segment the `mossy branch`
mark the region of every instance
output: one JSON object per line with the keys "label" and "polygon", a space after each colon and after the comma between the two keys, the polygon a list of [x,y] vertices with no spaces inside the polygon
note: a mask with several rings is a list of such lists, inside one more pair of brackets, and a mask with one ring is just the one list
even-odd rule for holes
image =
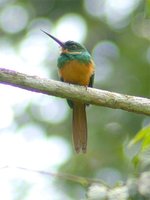
{"label": "mossy branch", "polygon": [[72,100],[82,101],[88,104],[92,104],[102,106],[108,107],[116,109],[120,109],[125,110],[131,112],[139,113],[147,115],[150,115],[150,99],[146,98],[139,97],[126,95],[121,94],[107,91],[93,88],[86,88],[82,86],[79,86],[65,83],[48,79],[42,78],[36,76],[32,76],[14,71],[2,68],[0,68],[0,83],[17,87],[28,90],[34,92],[41,93],[54,96],[71,99]]}

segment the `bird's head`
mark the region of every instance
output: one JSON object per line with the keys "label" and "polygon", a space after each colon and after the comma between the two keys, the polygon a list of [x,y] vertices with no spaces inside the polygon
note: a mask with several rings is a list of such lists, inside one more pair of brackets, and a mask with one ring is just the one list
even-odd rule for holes
{"label": "bird's head", "polygon": [[72,41],[62,42],[55,37],[48,33],[42,30],[42,31],[50,37],[62,47],[62,53],[80,53],[86,51],[86,48],[82,45],[79,43]]}

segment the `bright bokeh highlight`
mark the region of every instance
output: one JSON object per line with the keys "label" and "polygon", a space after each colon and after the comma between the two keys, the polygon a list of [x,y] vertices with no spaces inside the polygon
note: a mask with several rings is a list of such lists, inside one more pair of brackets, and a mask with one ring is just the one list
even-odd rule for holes
{"label": "bright bokeh highlight", "polygon": [[85,8],[88,13],[93,16],[101,19],[107,22],[112,28],[119,29],[125,27],[129,22],[129,17],[131,13],[135,10],[141,1],[142,0],[116,0],[114,3],[114,0],[92,0],[94,1],[89,0],[85,0],[84,3]]}
{"label": "bright bokeh highlight", "polygon": [[24,29],[26,26],[28,22],[28,19],[29,17],[26,9],[21,6],[17,5],[11,5],[13,6],[9,6],[4,9],[3,10],[0,15],[0,24],[3,30],[9,33],[16,33]]}
{"label": "bright bokeh highlight", "polygon": [[120,54],[119,49],[116,44],[111,41],[109,41],[105,40],[107,41],[102,41],[96,44],[96,45],[93,49],[92,55],[95,62],[96,68],[96,73],[95,78],[96,76],[96,81],[101,81],[99,82],[107,81],[108,77],[109,79],[113,71],[113,61],[117,60],[119,58]]}
{"label": "bright bokeh highlight", "polygon": [[58,20],[55,31],[56,32],[56,36],[61,40],[65,42],[65,41],[72,40],[78,42],[83,42],[86,36],[87,32],[87,26],[85,20],[80,16],[76,14],[68,14],[66,15],[65,15],[61,18]]}

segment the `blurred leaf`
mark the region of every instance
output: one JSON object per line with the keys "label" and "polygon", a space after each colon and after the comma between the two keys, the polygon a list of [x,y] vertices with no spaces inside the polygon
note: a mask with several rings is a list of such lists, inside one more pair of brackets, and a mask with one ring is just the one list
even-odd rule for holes
{"label": "blurred leaf", "polygon": [[150,0],[146,0],[145,3],[145,16],[146,18],[150,18]]}
{"label": "blurred leaf", "polygon": [[133,158],[133,160],[132,160],[135,167],[136,169],[139,165],[143,168],[147,167],[150,163],[149,154],[150,156],[150,126],[148,126],[138,132],[136,136],[133,138],[129,144],[130,148],[132,145],[132,147],[138,143],[141,142],[141,145],[139,150]]}
{"label": "blurred leaf", "polygon": [[138,132],[136,136],[133,138],[129,144],[129,146],[131,146],[138,143],[138,142],[142,142],[141,150],[143,151],[147,148],[150,147],[150,126],[148,126]]}
{"label": "blurred leaf", "polygon": [[136,169],[139,164],[140,160],[138,155],[136,155],[133,159],[132,161],[135,167]]}

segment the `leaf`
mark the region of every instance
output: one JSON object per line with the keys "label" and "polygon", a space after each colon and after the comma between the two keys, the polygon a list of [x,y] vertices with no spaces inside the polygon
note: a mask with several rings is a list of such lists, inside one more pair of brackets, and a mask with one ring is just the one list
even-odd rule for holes
{"label": "leaf", "polygon": [[132,161],[135,167],[136,169],[139,164],[140,160],[138,155],[134,156],[134,157]]}
{"label": "leaf", "polygon": [[142,151],[144,151],[149,148],[150,148],[150,131],[149,134],[148,133],[143,141],[142,146]]}
{"label": "leaf", "polygon": [[131,146],[138,143],[138,142],[142,142],[142,148],[143,150],[149,146],[150,146],[150,126],[148,126],[144,128],[138,132],[134,138],[130,141],[129,146]]}
{"label": "leaf", "polygon": [[150,153],[150,126],[148,126],[139,131],[136,135],[131,141],[129,144],[129,147],[133,147],[139,143],[141,143],[139,147],[140,147],[140,148],[134,156],[132,160],[132,161],[136,169],[139,165],[144,167],[149,165],[150,161],[149,157]]}
{"label": "leaf", "polygon": [[150,18],[150,0],[145,0],[145,16],[146,18]]}

